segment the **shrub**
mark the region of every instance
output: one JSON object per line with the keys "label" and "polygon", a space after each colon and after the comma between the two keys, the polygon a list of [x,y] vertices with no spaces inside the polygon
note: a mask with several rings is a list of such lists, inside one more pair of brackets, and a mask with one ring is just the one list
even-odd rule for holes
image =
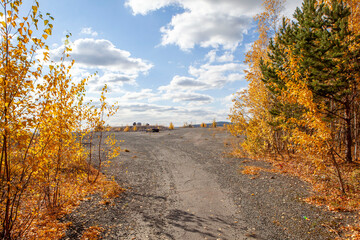
{"label": "shrub", "polygon": [[215,128],[217,127],[216,119],[214,119],[212,123],[212,127]]}

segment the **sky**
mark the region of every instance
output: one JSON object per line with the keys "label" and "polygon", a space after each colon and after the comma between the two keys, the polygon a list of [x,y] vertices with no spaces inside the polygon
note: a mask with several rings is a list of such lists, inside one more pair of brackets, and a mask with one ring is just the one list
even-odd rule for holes
{"label": "sky", "polygon": [[[257,38],[256,26],[253,17],[262,11],[262,0],[91,0],[40,0],[40,12],[45,13],[49,12],[55,19],[53,23],[54,27],[52,36],[47,39],[52,58],[56,60],[62,53],[65,36],[71,32],[70,42],[72,46],[71,59],[76,61],[72,74],[75,81],[89,76],[97,72],[96,76],[90,78],[87,88],[87,100],[98,101],[102,87],[107,84],[109,91],[106,98],[109,103],[118,102],[119,112],[106,122],[113,126],[129,125],[136,122],[167,125],[171,122],[180,127],[185,123],[198,124],[202,122],[226,121],[232,105],[232,94],[247,87],[244,71],[247,67],[244,63],[246,51]],[[297,6],[301,5],[301,0],[288,0],[285,6],[285,14],[291,16]],[[28,7],[31,1],[27,0],[23,7]]]}

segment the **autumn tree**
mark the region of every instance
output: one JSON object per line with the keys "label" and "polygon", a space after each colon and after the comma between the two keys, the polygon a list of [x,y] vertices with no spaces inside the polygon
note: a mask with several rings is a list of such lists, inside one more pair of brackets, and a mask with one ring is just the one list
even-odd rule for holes
{"label": "autumn tree", "polygon": [[[23,239],[32,222],[39,216],[40,211],[55,212],[71,200],[74,187],[84,184],[86,178],[87,152],[81,143],[81,136],[96,129],[90,124],[103,125],[103,114],[112,114],[112,110],[105,112],[103,105],[99,111],[82,103],[87,79],[83,79],[79,82],[73,82],[70,73],[75,61],[68,63],[64,60],[69,56],[70,46],[66,43],[63,55],[60,62],[53,62],[49,60],[49,49],[45,41],[51,33],[53,27],[51,23],[53,19],[50,14],[42,15],[39,10],[39,3],[35,0],[27,15],[23,15],[24,11],[20,10],[23,2],[19,0],[6,1],[1,0],[0,23],[1,44],[0,59],[0,144],[1,151],[0,162],[0,239]],[[105,102],[105,96],[101,95],[101,103]],[[100,118],[97,113],[101,114]]]}
{"label": "autumn tree", "polygon": [[213,119],[212,126],[214,128],[218,127],[217,126],[217,124],[216,119]]}
{"label": "autumn tree", "polygon": [[[232,134],[240,137],[240,145],[236,147],[236,153],[249,155],[254,158],[260,157],[273,163],[280,170],[296,175],[313,184],[314,195],[305,200],[321,205],[325,203],[330,209],[351,211],[360,209],[358,176],[359,170],[357,162],[359,158],[360,98],[358,86],[360,82],[360,51],[359,22],[360,6],[358,0],[345,0],[341,1],[331,0],[320,1],[312,0],[304,0],[302,7],[297,9],[294,15],[294,22],[284,18],[280,24],[262,24],[258,21],[259,38],[253,45],[246,58],[249,66],[246,77],[249,82],[248,88],[236,93],[230,116],[232,124],[228,128]],[[265,23],[276,17],[270,18],[269,11],[258,15],[263,17]],[[267,26],[277,26],[271,34]],[[268,1],[264,1],[265,6],[271,6]]]}
{"label": "autumn tree", "polygon": [[[307,87],[311,90],[314,95],[314,100],[319,106],[324,103],[325,107],[320,111],[324,111],[329,122],[337,119],[342,122],[345,134],[346,146],[346,160],[352,163],[352,150],[353,142],[352,131],[353,109],[354,102],[358,94],[356,80],[359,74],[359,58],[360,48],[355,46],[360,37],[355,37],[348,24],[350,13],[350,9],[342,2],[332,1],[331,5],[317,4],[315,0],[305,0],[301,9],[297,9],[293,17],[298,21],[291,23],[284,21],[282,26],[275,38],[270,43],[270,61],[262,65],[263,80],[267,87],[275,96],[279,96],[283,92],[288,90],[286,84],[278,73],[287,74],[290,79],[293,74],[287,66],[289,59],[289,52],[285,50],[291,49],[293,55],[296,55],[300,66],[298,70],[302,80],[306,79]],[[295,118],[299,118],[307,109],[294,103],[284,102],[278,102],[275,109],[271,109],[273,114],[286,116],[286,119]]]}
{"label": "autumn tree", "polygon": [[261,59],[265,60],[267,56],[269,39],[274,35],[277,30],[281,16],[281,12],[283,8],[283,1],[279,0],[267,0],[262,3],[265,10],[254,18],[258,25],[257,29],[259,36],[246,55],[246,62],[250,68],[246,72],[246,78],[249,83],[247,89],[236,93],[233,100],[234,104],[231,110],[230,119],[233,124],[228,126],[230,132],[234,135],[246,135],[246,140],[240,145],[238,150],[244,149],[249,155],[256,155],[260,152],[264,152],[270,149],[278,152],[281,144],[279,140],[282,133],[273,125],[267,124],[273,121],[268,109],[274,104],[268,90],[262,81],[263,75],[260,68]]}
{"label": "autumn tree", "polygon": [[[31,212],[23,212],[24,218],[18,222],[19,214],[22,209],[23,198],[32,178],[40,170],[37,164],[44,149],[44,144],[34,144],[38,138],[42,118],[47,110],[48,101],[44,99],[38,100],[37,96],[43,85],[36,84],[43,70],[40,60],[35,59],[36,51],[47,47],[43,41],[51,34],[52,26],[50,22],[52,18],[49,14],[45,17],[38,13],[38,2],[36,1],[28,15],[23,17],[19,16],[22,1],[7,1],[1,0],[2,9],[0,13],[1,21],[0,32],[1,36],[0,69],[0,82],[1,90],[0,103],[1,113],[0,122],[1,138],[0,145],[1,149],[0,168],[0,188],[2,193],[0,197],[1,213],[1,230],[0,235],[2,239],[19,238],[32,218]],[[34,35],[33,30],[38,28],[44,26],[42,33],[38,36]],[[48,60],[48,55],[44,54],[44,60]],[[14,231],[15,227],[19,231]]]}

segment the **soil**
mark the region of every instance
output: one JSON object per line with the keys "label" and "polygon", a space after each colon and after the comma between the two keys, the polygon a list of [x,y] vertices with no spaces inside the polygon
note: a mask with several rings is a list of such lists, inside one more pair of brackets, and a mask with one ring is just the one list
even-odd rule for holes
{"label": "soil", "polygon": [[255,166],[271,169],[268,163],[246,159],[238,159],[230,157],[225,153],[231,149],[223,143],[231,138],[227,132],[201,128],[181,128],[173,130],[161,131],[159,133],[133,132],[111,132],[120,140],[125,140],[120,146],[129,150],[120,154],[103,172],[128,190],[108,204],[104,204],[100,196],[94,195],[83,201],[77,209],[64,220],[72,222],[64,239],[80,239],[83,230],[91,226],[101,226],[104,230],[101,235],[103,239],[175,239],[186,240],[209,239],[235,240],[248,239],[333,239],[337,236],[328,230],[336,227],[344,216],[344,214],[328,212],[321,208],[309,205],[302,200],[309,195],[310,189],[308,185],[295,177],[269,172],[261,172],[256,176],[241,174],[240,166]]}

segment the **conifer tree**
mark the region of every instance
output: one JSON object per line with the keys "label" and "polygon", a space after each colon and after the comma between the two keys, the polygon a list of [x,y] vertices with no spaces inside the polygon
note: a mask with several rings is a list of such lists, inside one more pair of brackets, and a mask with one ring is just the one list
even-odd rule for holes
{"label": "conifer tree", "polygon": [[[286,74],[288,78],[292,78],[293,73],[284,68],[289,58],[287,49],[291,49],[293,54],[299,59],[299,73],[302,79],[306,80],[307,86],[312,92],[314,96],[314,101],[321,105],[326,106],[318,111],[324,111],[327,121],[339,121],[344,129],[346,142],[345,157],[347,162],[352,162],[352,153],[351,149],[353,144],[352,133],[353,105],[358,93],[357,88],[356,80],[359,76],[360,50],[358,43],[360,38],[353,33],[349,27],[349,22],[350,10],[345,3],[334,0],[328,5],[323,3],[319,4],[314,0],[305,0],[301,9],[297,9],[294,15],[296,21],[291,23],[284,21],[280,31],[270,43],[270,61],[262,64],[263,81],[272,93],[277,96],[283,91],[287,91],[286,85],[278,73]],[[280,102],[275,105],[271,112],[274,114],[282,114],[288,117],[293,117],[298,118],[306,109],[298,106]],[[304,129],[310,132],[311,129]]]}

